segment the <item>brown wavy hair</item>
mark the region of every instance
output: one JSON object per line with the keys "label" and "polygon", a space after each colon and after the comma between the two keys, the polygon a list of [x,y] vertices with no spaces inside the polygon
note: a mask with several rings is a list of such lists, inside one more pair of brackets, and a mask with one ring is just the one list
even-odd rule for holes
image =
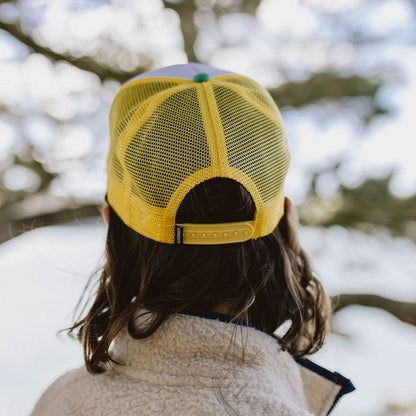
{"label": "brown wavy hair", "polygon": [[[329,301],[320,283],[313,273],[307,255],[299,244],[295,227],[285,214],[273,232],[266,236],[240,243],[217,245],[179,245],[160,243],[144,237],[125,225],[110,206],[108,231],[106,243],[106,260],[98,280],[98,287],[93,293],[92,305],[85,315],[86,303],[78,319],[67,331],[71,337],[75,337],[82,343],[86,368],[93,374],[104,371],[103,364],[112,361],[109,350],[111,342],[126,324],[132,338],[138,339],[150,336],[169,315],[176,313],[196,313],[226,307],[236,320],[243,319],[253,322],[261,329],[273,332],[288,320],[290,326],[280,340],[283,349],[295,356],[301,356],[315,352],[323,345],[330,317]],[[255,212],[255,206],[249,192],[240,184],[227,178],[214,178],[198,185],[187,194],[177,213],[176,223],[216,223],[253,220]],[[140,309],[150,310],[152,318],[147,326],[134,327],[135,317]],[[96,275],[92,275],[78,304],[78,308]]]}

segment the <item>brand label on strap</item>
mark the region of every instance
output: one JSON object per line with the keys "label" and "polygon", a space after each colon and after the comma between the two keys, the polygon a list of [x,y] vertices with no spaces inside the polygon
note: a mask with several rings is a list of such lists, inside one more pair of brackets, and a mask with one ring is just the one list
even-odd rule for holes
{"label": "brand label on strap", "polygon": [[179,225],[175,225],[175,244],[183,244],[183,226]]}

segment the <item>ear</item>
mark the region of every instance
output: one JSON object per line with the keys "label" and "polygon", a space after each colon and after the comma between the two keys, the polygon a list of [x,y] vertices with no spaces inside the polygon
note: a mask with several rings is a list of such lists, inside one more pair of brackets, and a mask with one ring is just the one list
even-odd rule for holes
{"label": "ear", "polygon": [[292,202],[289,198],[285,196],[284,206],[285,210],[288,214],[291,212],[293,206]]}
{"label": "ear", "polygon": [[293,226],[298,227],[299,223],[299,219],[298,214],[296,208],[292,202],[288,197],[285,197],[285,201],[284,205],[288,220]]}
{"label": "ear", "polygon": [[109,205],[105,205],[103,209],[102,207],[102,216],[107,225],[109,224]]}

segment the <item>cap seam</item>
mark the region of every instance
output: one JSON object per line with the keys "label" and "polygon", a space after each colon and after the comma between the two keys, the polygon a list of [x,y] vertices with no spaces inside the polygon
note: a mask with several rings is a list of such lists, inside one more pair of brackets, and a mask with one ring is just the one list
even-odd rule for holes
{"label": "cap seam", "polygon": [[[213,128],[215,136],[215,148],[218,164],[218,169],[221,175],[221,176],[225,175],[223,167],[229,167],[227,148],[226,149],[225,136],[224,131],[222,131],[223,138],[219,136],[217,127],[215,121],[215,117],[213,113],[214,107],[209,105],[208,96],[211,95],[215,102],[216,107],[217,109],[217,102],[210,83],[204,82],[202,84],[204,93],[205,103],[208,109],[208,111]],[[219,140],[223,141],[223,145],[224,149],[223,148],[224,157],[222,157],[219,146]],[[218,112],[218,117],[222,120]]]}

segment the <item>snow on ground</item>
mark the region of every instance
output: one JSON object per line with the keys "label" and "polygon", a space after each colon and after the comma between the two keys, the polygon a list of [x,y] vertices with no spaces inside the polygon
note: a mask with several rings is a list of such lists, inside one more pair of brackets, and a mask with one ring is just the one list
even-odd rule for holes
{"label": "snow on ground", "polygon": [[[99,222],[86,222],[81,224],[49,227],[28,232],[0,246],[0,265],[2,284],[0,295],[0,334],[2,341],[0,360],[0,416],[14,416],[28,414],[41,393],[54,379],[65,371],[83,364],[81,346],[63,336],[57,339],[56,332],[71,323],[72,313],[88,277],[97,267],[102,259],[106,230]],[[385,402],[408,402],[415,399],[416,386],[414,352],[416,344],[416,328],[402,323],[385,312],[357,306],[346,309],[337,314],[334,322],[336,330],[344,335],[335,334],[330,336],[326,345],[310,359],[333,371],[337,371],[350,378],[357,387],[357,391],[343,398],[333,413],[334,416],[358,415],[363,416],[381,415]],[[336,227],[325,229],[306,227],[301,230],[301,241],[311,256],[318,274],[330,294],[349,291],[372,292],[406,300],[416,300],[416,246],[404,239],[392,239],[383,234],[374,237]]]}

